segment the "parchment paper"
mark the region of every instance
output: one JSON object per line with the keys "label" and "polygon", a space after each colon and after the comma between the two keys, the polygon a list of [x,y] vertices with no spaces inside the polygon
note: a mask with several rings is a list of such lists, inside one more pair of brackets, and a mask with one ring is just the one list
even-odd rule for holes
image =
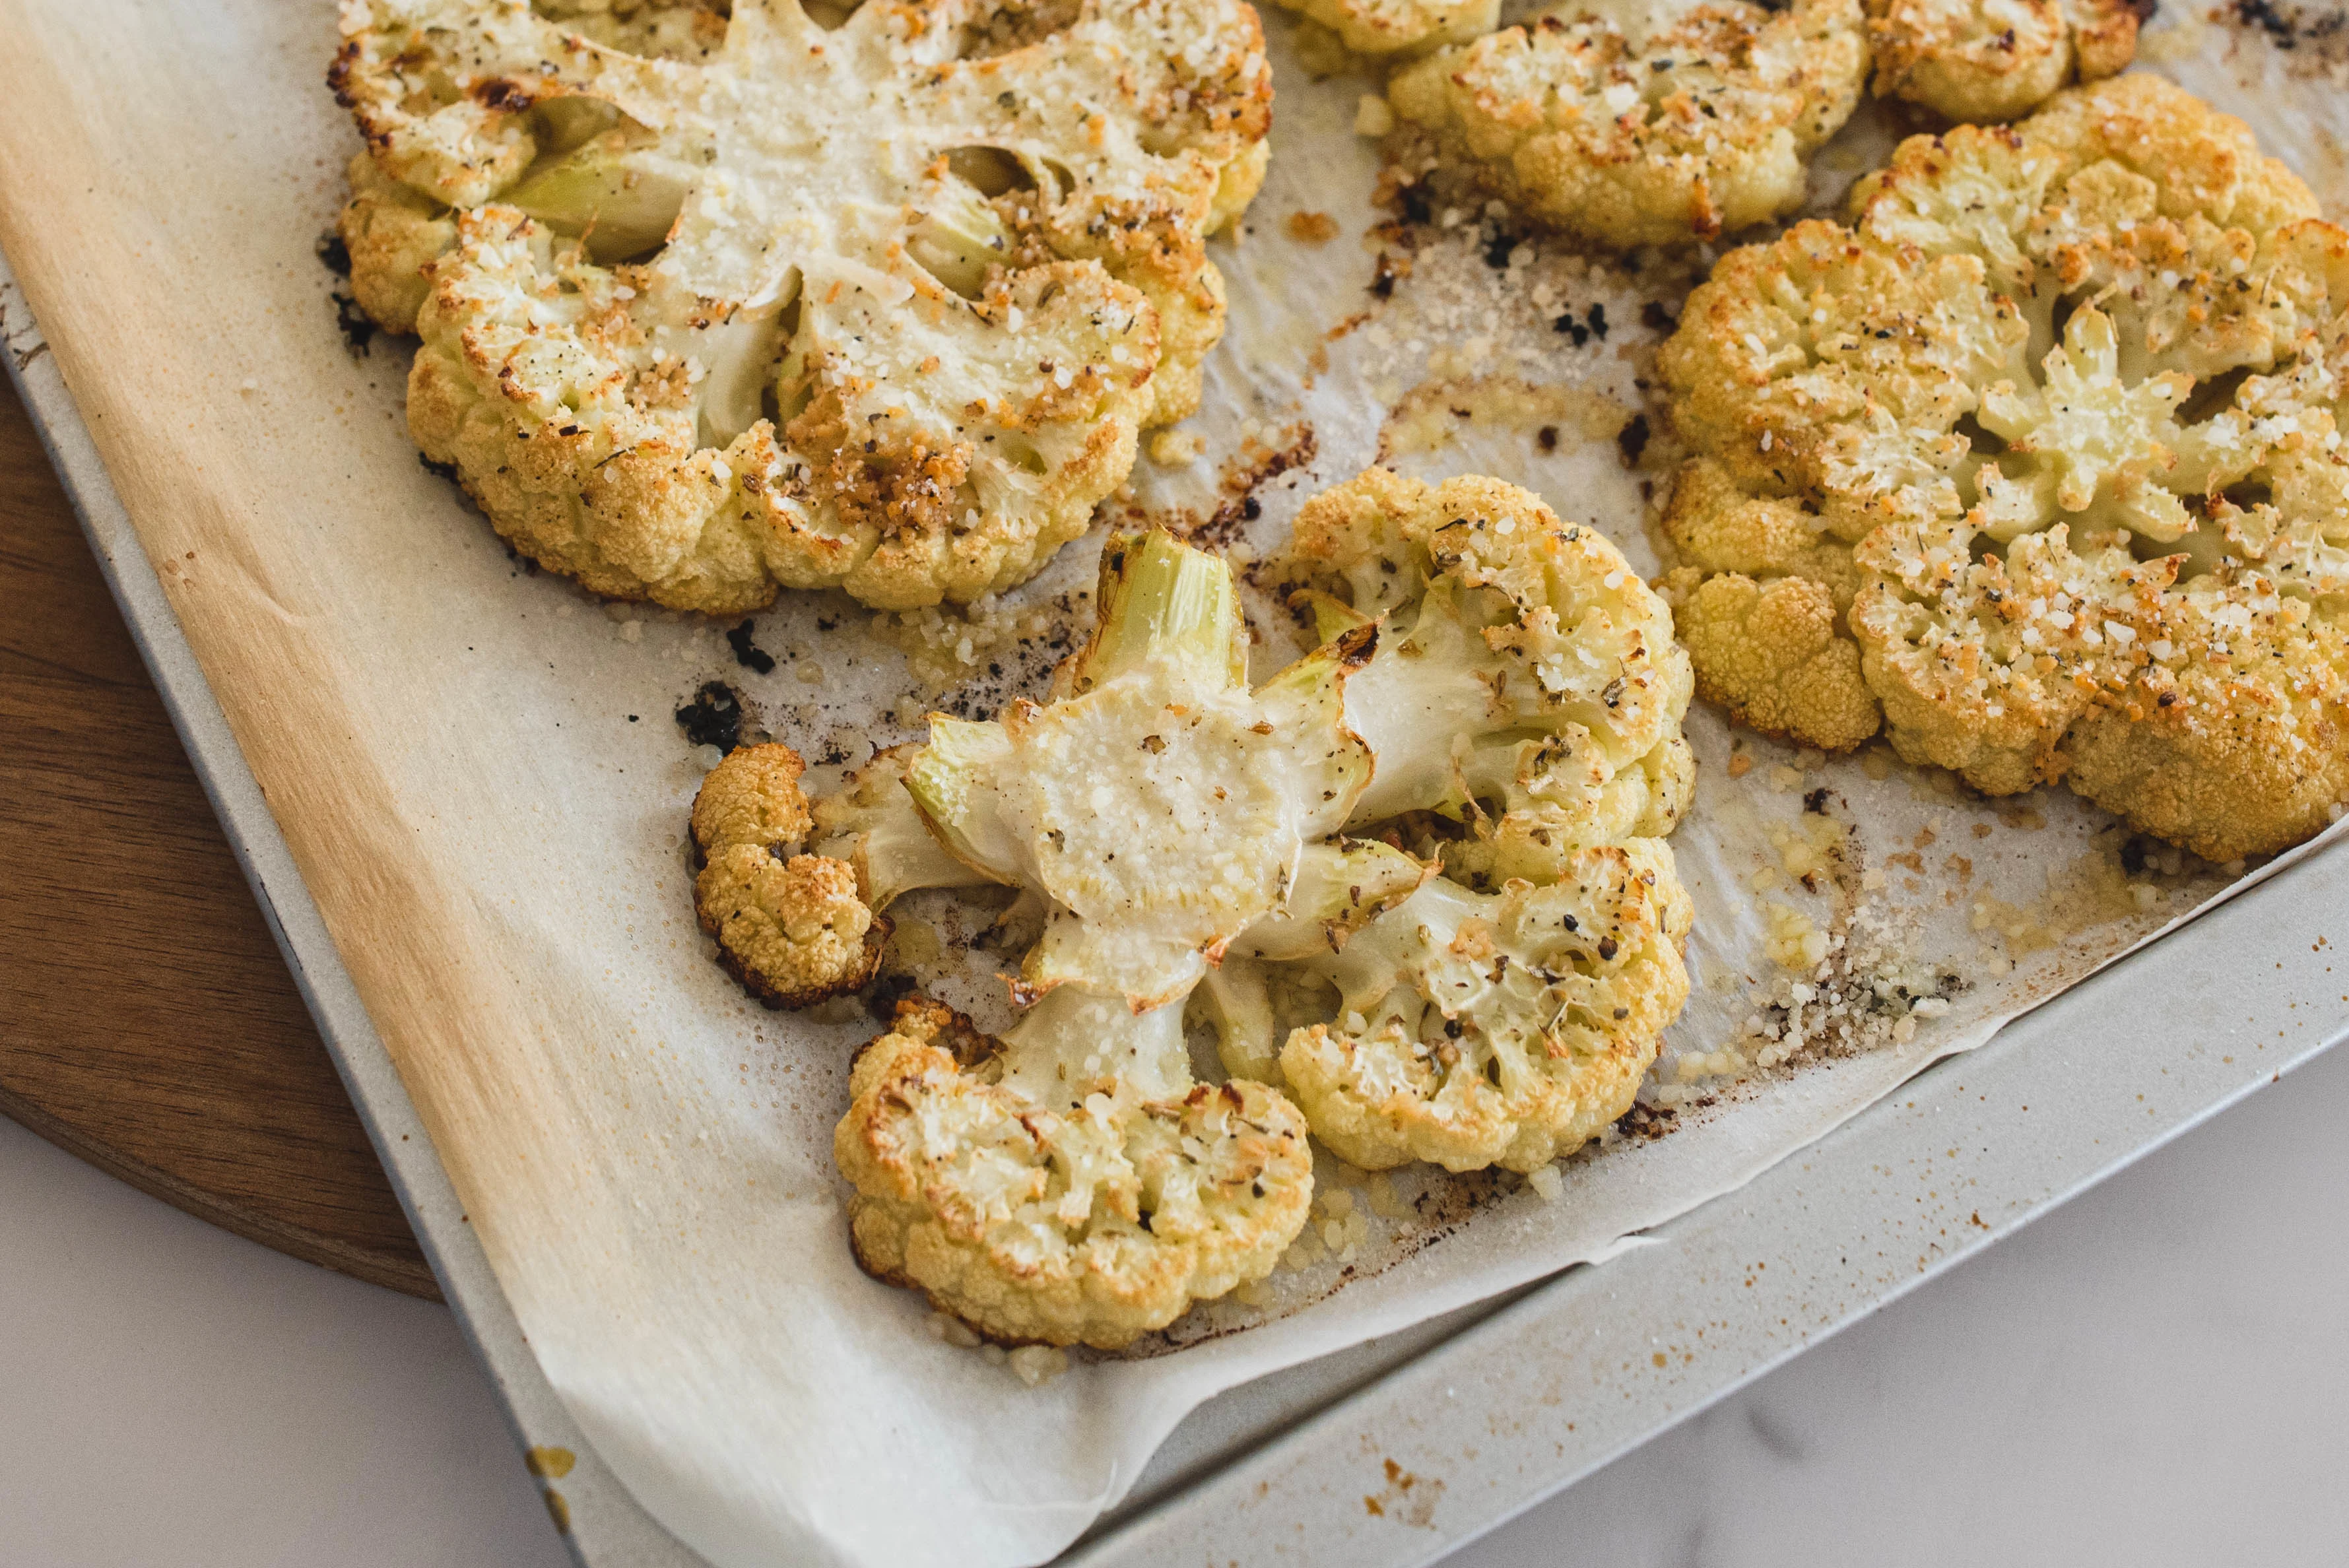
{"label": "parchment paper", "polygon": [[[1512,1178],[1364,1180],[1323,1160],[1322,1180],[1361,1220],[1330,1213],[1266,1289],[1204,1309],[1129,1357],[1085,1360],[1039,1388],[936,1336],[917,1299],[864,1279],[850,1262],[828,1141],[864,1018],[776,1016],[748,1002],[710,962],[689,910],[684,810],[713,752],[688,745],[669,716],[705,680],[732,680],[768,731],[836,762],[904,735],[930,704],[985,707],[1042,674],[1053,629],[1083,620],[1092,542],[969,626],[919,619],[876,637],[870,616],[835,599],[787,600],[752,630],[783,662],[766,676],[738,666],[718,626],[593,602],[517,564],[405,438],[402,346],[347,353],[314,246],[339,201],[351,134],[319,82],[335,36],[329,5],[232,0],[115,7],[0,0],[0,247],[6,251],[186,630],[551,1381],[647,1508],[722,1568],[765,1563],[1016,1564],[1049,1557],[1120,1496],[1182,1414],[1223,1387],[1620,1248],[1816,1139],[1916,1072],[2227,891],[2243,870],[2147,859],[2062,792],[1991,803],[1872,755],[1830,762],[1736,738],[1710,713],[1690,716],[1703,781],[1675,848],[1698,906],[1692,1001],[1630,1130],[1567,1163],[1554,1202]],[[1273,175],[1238,245],[1218,247],[1233,304],[1188,468],[1140,467],[1123,512],[1195,524],[1248,555],[1276,545],[1300,497],[1381,456],[1428,476],[1481,469],[1532,486],[1655,566],[1619,427],[1640,404],[1644,301],[1668,286],[1455,222],[1382,302],[1371,294],[1374,150],[1350,130],[1363,79],[1309,80],[1278,15],[1268,16],[1279,95]],[[2192,25],[2149,54],[2257,129],[2331,200],[2344,190],[2330,45],[2281,53],[2259,30]],[[963,942],[980,916],[939,902],[911,911],[892,963],[983,1009],[985,984]],[[965,636],[975,682],[932,697],[907,670],[909,641],[949,660]],[[1868,116],[1821,164],[1822,201],[1889,139]],[[1885,975],[1936,995],[1912,1029],[1854,999]],[[1764,951],[1801,946],[1805,921],[1831,949],[1792,971]],[[1281,620],[1265,615],[1266,662],[1281,655]]]}

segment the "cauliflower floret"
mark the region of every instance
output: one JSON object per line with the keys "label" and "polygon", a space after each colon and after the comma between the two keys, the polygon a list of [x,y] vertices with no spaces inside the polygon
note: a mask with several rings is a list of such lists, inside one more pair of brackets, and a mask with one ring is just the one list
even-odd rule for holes
{"label": "cauliflower floret", "polygon": [[1458,478],[1435,488],[1377,469],[1309,500],[1297,521],[1288,570],[1330,636],[1382,617],[1376,654],[1347,685],[1347,721],[1378,758],[1377,775],[1348,824],[1355,831],[1414,812],[1433,812],[1466,825],[1468,838],[1445,847],[1445,864],[1475,880],[1548,879],[1575,848],[1667,832],[1685,804],[1692,771],[1679,727],[1692,689],[1689,659],[1672,639],[1670,612],[1609,541],[1590,527],[1567,524],[1531,492],[1487,478]]}
{"label": "cauliflower floret", "polygon": [[449,462],[499,530],[532,557],[603,593],[719,614],[756,607],[783,586],[837,586],[886,609],[975,599],[1032,575],[1131,469],[1138,430],[1195,407],[1202,356],[1221,334],[1224,293],[1203,238],[1243,210],[1263,176],[1270,85],[1255,15],[1241,0],[1084,0],[1079,6],[866,5],[829,30],[788,0],[739,5],[729,17],[685,5],[536,11],[514,0],[348,0],[334,82],[370,144],[342,224],[359,301],[385,325],[423,335],[409,389],[410,428],[428,458]]}
{"label": "cauliflower floret", "polygon": [[1280,0],[1280,4],[1330,31],[1348,50],[1369,57],[1408,57],[1447,43],[1465,42],[1491,32],[1499,16],[1499,0]]}
{"label": "cauliflower floret", "polygon": [[1870,33],[1875,48],[1875,93],[1917,101],[1957,121],[2004,120],[2028,112],[2071,81],[2092,82],[2119,74],[2133,60],[2140,22],[2153,11],[2148,0],[1868,0]]}
{"label": "cauliflower floret", "polygon": [[799,1007],[865,984],[876,966],[889,929],[861,897],[855,868],[837,859],[799,852],[812,827],[810,813],[799,786],[803,760],[786,745],[763,745],[735,749],[707,776],[694,801],[690,824],[700,867],[696,882],[695,905],[702,928],[719,940],[721,961],[744,986],[772,1007]]}
{"label": "cauliflower floret", "polygon": [[2145,829],[2219,861],[2282,848],[2319,830],[2349,787],[2349,723],[2340,614],[2349,593],[2349,461],[2338,435],[2349,361],[2349,235],[2321,220],[2307,188],[2259,151],[2245,128],[2157,77],[2133,76],[2064,93],[2021,125],[1913,139],[1856,190],[1848,225],[1813,222],[1723,258],[1659,356],[1678,431],[1697,452],[1678,480],[1665,527],[1685,563],[1669,581],[1704,694],[1762,727],[1830,750],[1857,745],[1875,726],[1849,676],[1853,661],[1903,757],[1961,770],[1977,789],[2006,794],[2059,779]]}
{"label": "cauliflower floret", "polygon": [[[1192,1086],[1162,1099],[1113,1091],[1038,1099],[1005,1080],[1013,1046],[978,1034],[963,1017],[932,1003],[901,1003],[895,1028],[860,1051],[851,1077],[852,1107],[835,1132],[835,1161],[854,1189],[851,1238],[858,1263],[876,1278],[924,1291],[932,1303],[1000,1341],[1116,1347],[1173,1320],[1191,1305],[1267,1275],[1306,1222],[1314,1183],[1304,1119],[1279,1092],[1255,1082]],[[1157,1043],[1160,1053],[1180,1057],[1179,1008],[1150,1016],[1176,1021],[1174,1037]]]}
{"label": "cauliflower floret", "polygon": [[1733,0],[1651,12],[1618,0],[1570,0],[1532,21],[1433,55],[1396,74],[1388,90],[1396,115],[1432,132],[1445,153],[1476,167],[1499,195],[1527,218],[1589,242],[1619,249],[1712,237],[1788,212],[1805,199],[1806,156],[1846,121],[1856,107],[1870,58],[1860,0],[1797,0],[1782,11]]}
{"label": "cauliflower floret", "polygon": [[1437,879],[1354,934],[1341,950],[1307,962],[1340,989],[1340,1024],[1297,1029],[1279,1053],[1285,1078],[1317,1136],[1351,1164],[1376,1170],[1423,1159],[1459,1171],[1496,1165],[1527,1172],[1573,1150],[1626,1112],[1689,988],[1680,953],[1692,910],[1660,839],[1576,850],[1545,886],[1513,880],[1498,894],[1480,895]]}
{"label": "cauliflower floret", "polygon": [[2322,829],[2349,786],[2344,754],[2349,750],[2349,634],[2337,618],[2321,615],[2308,601],[2260,585],[2251,591],[2176,594],[2158,624],[2170,652],[2137,669],[2121,691],[2100,693],[2067,738],[2068,783],[2082,796],[2216,861],[2241,844],[2287,844]]}
{"label": "cauliflower floret", "polygon": [[355,155],[347,170],[353,194],[338,218],[337,231],[350,259],[350,278],[354,297],[364,311],[385,330],[403,335],[416,332],[417,316],[429,293],[427,266],[457,243],[457,223],[452,210],[384,175],[371,156],[364,152]]}
{"label": "cauliflower floret", "polygon": [[918,748],[902,746],[885,750],[811,806],[799,787],[804,762],[792,748],[777,743],[737,748],[705,777],[693,806],[691,824],[699,862],[695,901],[701,926],[719,942],[720,963],[747,990],[772,1006],[800,1008],[861,987],[871,979],[892,926],[880,912],[903,894],[922,889],[973,887],[991,881],[947,851],[927,828],[905,788],[905,769]]}
{"label": "cauliflower floret", "polygon": [[1707,576],[1693,569],[1682,567],[1660,584],[1699,675],[1697,688],[1706,700],[1726,707],[1734,721],[1774,738],[1803,737],[1810,743],[1844,750],[1876,734],[1880,723],[1878,703],[1862,678],[1859,648],[1839,632],[1841,614],[1828,586],[1795,574],[1760,581],[1735,571]]}

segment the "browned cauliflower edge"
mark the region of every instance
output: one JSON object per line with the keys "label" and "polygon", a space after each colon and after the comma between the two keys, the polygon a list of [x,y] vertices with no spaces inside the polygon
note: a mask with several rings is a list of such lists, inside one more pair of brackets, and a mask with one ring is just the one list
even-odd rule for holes
{"label": "browned cauliflower edge", "polygon": [[2152,0],[1867,0],[1875,62],[1874,92],[1917,102],[1956,121],[2007,120],[2035,109],[2057,90],[2075,82],[2092,83],[2121,73],[2134,58],[2140,24],[2153,14]]}
{"label": "browned cauliflower edge", "polygon": [[858,989],[873,977],[890,928],[864,902],[854,868],[842,860],[801,852],[812,824],[799,782],[805,765],[796,751],[779,743],[734,749],[705,778],[692,807],[691,831],[698,862],[694,904],[703,930],[718,940],[720,963],[746,989],[771,1007],[804,1007],[831,995]]}
{"label": "browned cauliflower edge", "polygon": [[1279,1093],[1258,1083],[1199,1084],[1164,1099],[1095,1094],[1071,1107],[1045,1106],[988,1077],[1005,1047],[936,1003],[901,1002],[893,1031],[862,1047],[852,1070],[850,1108],[835,1130],[835,1161],[856,1190],[850,1233],[858,1264],[875,1277],[913,1289],[998,1342],[1117,1346],[1172,1321],[1193,1304],[1268,1274],[1305,1222],[1312,1196],[1312,1158],[1302,1117]]}
{"label": "browned cauliflower edge", "polygon": [[874,1],[829,27],[790,0],[737,5],[730,16],[689,5],[534,9],[515,0],[347,0],[333,84],[368,141],[341,223],[357,300],[385,326],[423,337],[409,385],[410,428],[428,459],[446,463],[517,549],[602,594],[719,614],[758,607],[781,587],[837,587],[885,609],[979,599],[1030,577],[1131,471],[1138,431],[1195,408],[1203,358],[1223,330],[1223,289],[1204,239],[1246,207],[1264,172],[1271,86],[1257,18],[1244,0],[1083,0],[1072,8]]}
{"label": "browned cauliflower edge", "polygon": [[1787,213],[1805,199],[1808,155],[1847,119],[1857,103],[1871,57],[1859,0],[1798,0],[1778,11],[1740,0],[1715,0],[1645,21],[1571,2],[1467,44],[1444,48],[1396,73],[1387,93],[1395,116],[1432,135],[1443,155],[1472,170],[1526,218],[1587,242],[1616,249],[1708,239]]}
{"label": "browned cauliflower edge", "polygon": [[2059,780],[2142,829],[2219,862],[2289,847],[2324,827],[2349,789],[2349,459],[2339,440],[2349,351],[2349,234],[2320,219],[2313,196],[2240,124],[2159,78],[2136,74],[2061,94],[2023,123],[1911,139],[1856,190],[1847,223],[1815,222],[1722,258],[1658,358],[1677,431],[1695,454],[1680,475],[1663,524],[1684,564],[1666,581],[1705,696],[1795,742],[1840,750],[1872,732],[1848,676],[1854,661],[1895,748],[1909,760],[1951,768],[1993,795]]}

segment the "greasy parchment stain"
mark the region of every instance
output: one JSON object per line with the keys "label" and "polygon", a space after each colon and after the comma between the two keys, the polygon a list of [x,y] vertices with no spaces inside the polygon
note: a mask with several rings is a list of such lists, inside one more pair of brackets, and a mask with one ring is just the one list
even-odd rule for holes
{"label": "greasy parchment stain", "polygon": [[1433,1530],[1434,1511],[1445,1487],[1440,1478],[1423,1477],[1404,1469],[1390,1457],[1381,1461],[1384,1483],[1379,1491],[1363,1495],[1365,1512],[1371,1517],[1388,1519],[1411,1527]]}

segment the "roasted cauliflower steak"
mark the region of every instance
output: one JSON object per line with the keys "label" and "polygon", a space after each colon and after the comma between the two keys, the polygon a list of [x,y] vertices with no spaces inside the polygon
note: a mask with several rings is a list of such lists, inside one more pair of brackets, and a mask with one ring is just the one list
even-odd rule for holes
{"label": "roasted cauliflower steak", "polygon": [[971,601],[1032,575],[1131,470],[1139,430],[1190,413],[1223,318],[1223,285],[1203,242],[1246,206],[1264,170],[1271,84],[1256,14],[1243,0],[878,0],[819,18],[792,0],[740,0],[727,15],[689,4],[494,0],[347,0],[333,83],[367,139],[341,222],[357,299],[385,326],[421,335],[408,389],[410,429],[428,459],[447,464],[514,547],[600,594],[717,614],[758,607],[782,587],[836,587],[881,608]]}
{"label": "roasted cauliflower steak", "polygon": [[[999,1339],[1114,1347],[1171,1321],[1192,1304],[1267,1274],[1304,1223],[1313,1187],[1305,1119],[1279,1089],[1257,1081],[1195,1082],[1183,1023],[1187,995],[1237,942],[1279,941],[1321,946],[1419,883],[1423,868],[1391,849],[1334,838],[1372,776],[1370,751],[1344,725],[1343,685],[1376,641],[1368,630],[1337,641],[1251,688],[1246,676],[1247,633],[1227,565],[1156,532],[1112,538],[1105,551],[1095,634],[1056,672],[1050,701],[1019,703],[996,722],[933,716],[928,741],[884,753],[812,808],[800,794],[798,760],[778,746],[730,755],[705,781],[695,816],[711,841],[766,842],[789,875],[806,857],[832,870],[799,874],[812,895],[801,912],[714,924],[727,964],[758,994],[813,1000],[810,954],[846,948],[853,924],[825,894],[844,880],[874,921],[910,888],[988,883],[1016,888],[1038,934],[1012,985],[1019,1019],[998,1039],[933,1003],[912,1002],[857,1060],[835,1152],[854,1188],[851,1233],[861,1262]],[[856,986],[864,975],[844,960],[829,970],[834,991]],[[811,933],[789,945],[770,939],[770,925]]]}
{"label": "roasted cauliflower steak", "polygon": [[[1692,797],[1695,765],[1679,730],[1692,684],[1666,607],[1595,529],[1564,522],[1534,494],[1486,478],[1455,480],[1434,488],[1377,469],[1307,503],[1285,567],[1325,634],[1342,639],[1377,630],[1376,652],[1345,684],[1346,724],[1371,746],[1377,770],[1345,829],[1392,850],[1391,870],[1357,856],[1359,887],[1386,907],[1341,942],[1302,945],[1260,931],[1237,944],[1200,995],[1227,1071],[1268,1076],[1273,1060],[1318,1137],[1351,1163],[1372,1169],[1426,1160],[1457,1171],[1497,1165],[1525,1172],[1571,1151],[1627,1110],[1688,990],[1681,953],[1692,912],[1664,841]],[[1282,1031],[1273,997],[1304,979],[1336,990],[1335,1017]],[[1423,881],[1407,871],[1413,859],[1435,868]]]}
{"label": "roasted cauliflower steak", "polygon": [[1797,0],[1779,10],[1735,0],[1653,8],[1620,0],[1568,0],[1526,23],[1439,50],[1397,72],[1387,92],[1396,116],[1431,135],[1444,155],[1472,170],[1525,218],[1588,243],[1617,249],[1708,239],[1786,213],[1805,199],[1808,155],[1849,119],[1866,82],[1870,55],[1861,0]]}
{"label": "roasted cauliflower steak", "polygon": [[1814,222],[1724,257],[1692,298],[1659,361],[1677,431],[1692,451],[1663,520],[1682,562],[1665,580],[1703,694],[1764,732],[1841,750],[1883,728],[1907,759],[1951,768],[1992,795],[2059,781],[2141,829],[2219,862],[2291,846],[2325,826],[2349,788],[2349,458],[2340,440],[2349,362],[2349,234],[2319,218],[2314,196],[2233,120],[2158,77],[2137,74],[2064,93],[2021,124],[1911,139],[1855,191],[1846,223]]}

